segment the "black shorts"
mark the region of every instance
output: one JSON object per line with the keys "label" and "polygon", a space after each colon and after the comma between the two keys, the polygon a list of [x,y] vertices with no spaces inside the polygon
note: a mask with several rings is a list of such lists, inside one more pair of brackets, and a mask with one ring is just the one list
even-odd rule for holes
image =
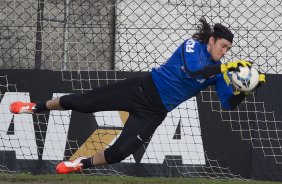
{"label": "black shorts", "polygon": [[[105,150],[105,158],[108,163],[115,163],[125,158],[134,152],[148,140],[165,118],[167,114],[167,110],[162,103],[151,76],[151,74],[142,77],[132,78],[93,89],[87,93],[78,95],[76,94],[67,95],[60,98],[60,104],[64,109],[69,110],[69,109],[79,111],[79,112],[90,113],[101,111],[111,111],[116,110],[129,112],[129,116],[120,136],[116,141],[109,149]],[[120,152],[120,160],[116,158],[112,159],[112,155],[117,153]]]}

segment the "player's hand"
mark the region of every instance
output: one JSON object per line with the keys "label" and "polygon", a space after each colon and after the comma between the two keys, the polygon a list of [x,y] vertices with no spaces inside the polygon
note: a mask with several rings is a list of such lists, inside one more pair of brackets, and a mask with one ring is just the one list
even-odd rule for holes
{"label": "player's hand", "polygon": [[224,73],[228,71],[233,71],[237,69],[238,69],[239,66],[244,66],[242,67],[248,66],[252,66],[252,63],[248,61],[244,60],[235,60],[237,61],[233,61],[226,63],[228,64],[221,64],[221,72]]}
{"label": "player's hand", "polygon": [[244,60],[237,60],[235,61],[229,62],[226,64],[221,64],[221,73],[223,73],[223,77],[227,85],[231,84],[230,83],[230,79],[228,75],[228,72],[232,71],[237,70],[239,66],[244,66],[242,67],[248,66],[252,66],[252,63],[248,61]]}

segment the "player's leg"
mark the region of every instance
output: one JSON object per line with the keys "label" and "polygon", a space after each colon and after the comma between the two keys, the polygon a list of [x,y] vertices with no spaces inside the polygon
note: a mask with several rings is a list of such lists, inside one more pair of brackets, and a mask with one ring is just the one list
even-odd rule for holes
{"label": "player's leg", "polygon": [[93,112],[109,110],[128,110],[132,109],[131,102],[131,97],[136,97],[139,90],[140,82],[140,78],[129,79],[96,88],[86,93],[82,94],[72,94],[63,96],[59,98],[54,99],[43,102],[33,103],[15,102],[10,105],[10,111],[15,114],[22,113],[36,113],[48,110],[75,110],[79,112],[89,113]]}
{"label": "player's leg", "polygon": [[74,172],[81,171],[84,169],[91,167],[103,165],[107,164],[104,154],[104,150],[101,150],[93,156],[88,158],[81,156],[73,160],[60,162],[56,167],[56,172],[59,174],[66,174]]}
{"label": "player's leg", "polygon": [[57,165],[56,169],[57,173],[62,174],[73,172],[87,168],[102,165],[119,163],[130,155],[134,153],[147,141],[148,141],[151,136],[155,131],[158,126],[163,120],[165,118],[165,114],[160,114],[158,115],[154,114],[148,115],[146,116],[151,117],[151,120],[145,120],[148,118],[144,117],[141,118],[130,115],[125,125],[121,134],[114,144],[108,148],[99,152],[95,155],[89,158],[84,158],[80,157],[72,161],[68,161],[62,162]]}

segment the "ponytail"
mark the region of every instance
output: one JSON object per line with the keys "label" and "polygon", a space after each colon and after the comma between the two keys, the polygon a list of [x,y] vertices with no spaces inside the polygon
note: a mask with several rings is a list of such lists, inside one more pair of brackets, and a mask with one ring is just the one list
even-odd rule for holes
{"label": "ponytail", "polygon": [[197,32],[194,34],[193,34],[192,38],[199,41],[200,42],[206,44],[209,42],[209,39],[212,35],[212,30],[210,25],[209,25],[204,17],[201,17],[199,20],[200,24],[197,27]]}

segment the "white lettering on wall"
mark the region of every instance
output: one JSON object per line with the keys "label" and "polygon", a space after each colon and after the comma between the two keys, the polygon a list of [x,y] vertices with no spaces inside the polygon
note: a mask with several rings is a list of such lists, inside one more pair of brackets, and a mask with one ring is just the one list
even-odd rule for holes
{"label": "white lettering on wall", "polygon": [[[11,102],[22,101],[29,102],[30,98],[29,93],[21,92],[6,92],[0,104],[0,151],[15,151],[17,159],[38,159],[37,147],[36,142],[34,128],[33,119],[31,114],[27,114],[13,115],[14,114],[10,113],[9,106]],[[14,116],[14,134],[7,135],[8,129],[11,123],[13,116]]]}
{"label": "white lettering on wall", "polygon": [[[51,110],[49,116],[48,125],[44,147],[43,155],[42,159],[45,160],[63,160],[64,156],[67,139],[68,132],[69,128],[71,113],[71,111],[65,111]],[[62,93],[54,93],[52,98],[57,98],[64,95],[66,95]]]}
{"label": "white lettering on wall", "polygon": [[[179,108],[175,109],[170,113],[164,121],[157,129],[151,140],[141,161],[143,163],[163,163],[165,156],[171,156],[169,155],[178,156],[182,156],[182,160],[183,164],[205,164],[204,152],[201,134],[200,129],[200,125],[198,115],[197,105],[195,97],[188,101],[181,104]],[[173,139],[177,126],[180,121],[180,139]]]}

